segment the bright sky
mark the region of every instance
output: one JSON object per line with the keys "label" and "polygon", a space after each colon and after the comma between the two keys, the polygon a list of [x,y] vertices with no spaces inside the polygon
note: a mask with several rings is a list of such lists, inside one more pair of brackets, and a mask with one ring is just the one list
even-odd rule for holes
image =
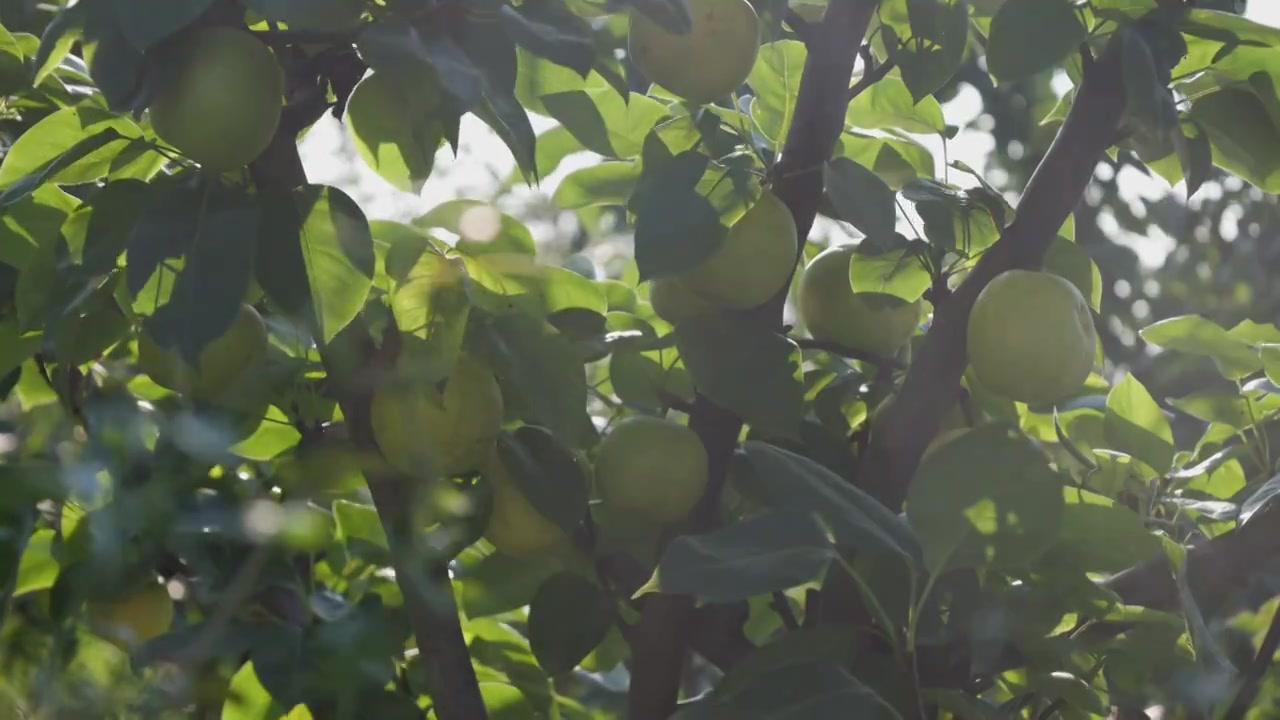
{"label": "bright sky", "polygon": [[[400,192],[377,176],[359,160],[341,124],[328,115],[313,128],[301,146],[310,181],[338,186],[350,193],[372,219],[409,220],[443,201],[456,198],[492,199],[499,182],[510,175],[515,164],[505,146],[485,125],[470,115],[464,118],[461,133],[462,143],[457,158],[448,147],[441,150],[432,176],[419,195]],[[515,210],[523,204],[548,198],[566,173],[595,161],[590,157],[569,157],[556,174],[544,179],[538,188],[528,189],[521,184],[509,195],[502,198],[505,210]],[[980,170],[993,147],[992,138],[980,132],[963,132],[949,144],[949,156]],[[1157,198],[1171,190],[1162,180],[1150,180],[1137,171],[1128,170],[1121,176],[1122,194],[1132,202],[1141,197]],[[1174,243],[1173,238],[1150,236],[1126,238],[1146,263],[1158,265]],[[945,107],[948,122],[960,125],[973,119],[980,110],[976,91],[968,89]],[[1245,16],[1259,22],[1280,27],[1280,0],[1251,0]],[[940,138],[919,136],[918,140],[928,147],[941,165],[942,145]],[[530,116],[536,131],[541,132],[553,123],[544,118]],[[555,227],[533,228],[541,240],[557,231]]]}

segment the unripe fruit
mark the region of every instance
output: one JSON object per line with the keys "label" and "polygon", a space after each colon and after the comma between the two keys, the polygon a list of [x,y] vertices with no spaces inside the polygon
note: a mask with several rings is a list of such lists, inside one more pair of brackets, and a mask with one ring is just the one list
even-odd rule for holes
{"label": "unripe fruit", "polygon": [[490,457],[482,471],[482,477],[489,483],[492,490],[492,510],[483,536],[500,552],[517,557],[524,557],[548,551],[568,538],[558,525],[543,515],[536,509],[511,477],[507,468],[497,457]]}
{"label": "unripe fruit", "polygon": [[612,511],[637,513],[661,522],[674,521],[688,513],[704,492],[708,479],[708,457],[698,436],[686,427],[668,420],[644,416],[633,416],[619,422],[598,446],[595,467],[596,486],[600,497]]}
{"label": "unripe fruit", "polygon": [[798,247],[797,229],[790,211],[784,203],[769,190],[765,190],[756,202],[730,229],[719,248],[684,277],[684,281],[701,296],[712,303],[723,307],[745,309],[763,304],[784,288],[793,273]]}
{"label": "unripe fruit", "polygon": [[178,350],[162,347],[149,335],[143,332],[138,341],[138,367],[158,385],[180,393],[203,399],[216,398],[265,358],[268,350],[268,337],[265,324],[256,310],[249,305],[242,305],[236,317],[222,335],[207,344],[202,350],[196,367],[189,364]]}
{"label": "unripe fruit", "polygon": [[97,634],[126,652],[143,643],[167,632],[172,624],[174,616],[174,604],[165,586],[157,583],[152,583],[135,593],[112,601],[89,603],[86,608],[90,628]]}
{"label": "unripe fruit", "polygon": [[267,46],[247,32],[220,27],[200,30],[183,39],[168,62],[166,80],[155,95],[150,106],[151,122],[158,136],[206,168],[220,172],[242,167],[259,156],[271,142],[279,123],[284,84],[282,72],[272,52]]}
{"label": "unripe fruit", "polygon": [[923,301],[909,302],[888,294],[855,292],[850,280],[850,264],[855,248],[846,245],[826,249],[813,259],[802,274],[797,293],[797,310],[802,321],[812,337],[852,349],[887,355],[895,354],[916,332],[923,310]]}
{"label": "unripe fruit", "polygon": [[745,0],[689,0],[688,5],[692,23],[691,32],[681,35],[673,34],[639,11],[631,12],[628,47],[631,59],[647,78],[690,102],[703,104],[725,99],[746,80],[754,65],[759,48],[759,19],[753,7]]}
{"label": "unripe fruit", "polygon": [[717,311],[716,307],[694,291],[685,279],[674,277],[663,277],[650,282],[649,300],[655,314],[673,325],[678,325],[690,319],[707,315]]}
{"label": "unripe fruit", "polygon": [[1011,269],[992,279],[976,299],[967,327],[967,343],[969,360],[978,379],[985,388],[1011,399],[1031,404],[1045,404],[1059,400],[1080,388],[1092,371],[1097,339],[1090,309],[1084,297],[1072,283],[1052,273]]}
{"label": "unripe fruit", "polygon": [[416,475],[433,470],[439,475],[454,476],[479,469],[492,449],[503,420],[504,407],[500,388],[491,372],[473,360],[464,356],[459,359],[442,392],[432,385],[418,380],[392,380],[379,387],[371,402],[371,424],[377,443],[387,461],[403,472]]}

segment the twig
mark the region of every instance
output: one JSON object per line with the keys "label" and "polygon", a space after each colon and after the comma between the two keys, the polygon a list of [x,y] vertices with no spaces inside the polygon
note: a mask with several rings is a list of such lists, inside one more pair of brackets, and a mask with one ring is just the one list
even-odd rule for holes
{"label": "twig", "polygon": [[[815,171],[828,159],[844,128],[848,82],[853,72],[858,44],[869,26],[879,0],[842,0],[830,3],[821,23],[810,26],[806,43],[808,51],[798,93],[794,118],[777,165],[770,176],[777,179],[772,189],[791,211],[800,238],[809,234],[823,196],[823,174]],[[654,595],[647,598],[632,644],[632,672],[627,715],[633,720],[660,720],[669,717],[676,708],[688,644],[698,630],[693,600],[685,596]],[[697,433],[708,453],[709,481],[703,497],[679,530],[694,533],[704,532],[715,525],[729,462],[743,424],[739,418],[699,394],[690,413],[689,427]],[[787,291],[785,287],[765,304],[742,313],[739,321],[780,332]],[[740,623],[736,633],[727,634],[742,648]]]}
{"label": "twig", "polygon": [[847,98],[850,102],[863,92],[882,79],[896,67],[896,61],[891,57],[881,64],[873,66],[870,52],[863,53],[864,60],[867,64],[862,77],[850,87]]}
{"label": "twig", "polygon": [[1265,676],[1280,645],[1280,608],[1277,608],[1267,632],[1255,656],[1246,673],[1244,681],[1228,709],[1221,720],[1242,720],[1256,699]]}
{"label": "twig", "polygon": [[784,625],[789,631],[795,631],[800,629],[801,625],[795,614],[788,598],[782,591],[775,591],[772,595],[772,600],[769,607],[776,612]]}
{"label": "twig", "polygon": [[793,338],[792,339],[801,350],[819,350],[850,359],[874,364],[879,366],[902,370],[906,367],[902,362],[892,357],[876,353],[853,349],[837,343],[809,338]]}

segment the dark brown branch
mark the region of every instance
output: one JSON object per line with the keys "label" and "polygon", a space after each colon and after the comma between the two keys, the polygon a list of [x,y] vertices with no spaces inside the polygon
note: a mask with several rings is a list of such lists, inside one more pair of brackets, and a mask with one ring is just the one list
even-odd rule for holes
{"label": "dark brown branch", "polygon": [[892,57],[879,65],[872,66],[870,51],[862,54],[867,65],[862,77],[848,89],[848,101],[851,101],[884,77],[896,67],[896,62]]}
{"label": "dark brown branch", "polygon": [[1253,661],[1247,671],[1245,679],[1224,716],[1222,720],[1242,720],[1256,699],[1263,679],[1271,665],[1275,654],[1280,646],[1280,608],[1275,614]]}
{"label": "dark brown branch", "polygon": [[[849,84],[861,38],[865,37],[877,0],[832,0],[821,23],[811,27],[806,42],[808,52],[800,86],[794,119],[773,177],[777,179],[773,190],[790,208],[800,237],[807,238],[823,195],[822,167],[843,130]],[[674,712],[695,615],[692,597],[657,595],[647,599],[631,646],[633,662],[628,707],[631,720],[662,720]],[[695,401],[689,424],[701,439],[709,455],[709,484],[704,496],[680,531],[698,533],[713,527],[729,461],[742,427],[741,420],[700,395]],[[765,305],[739,314],[739,320],[781,331],[785,289]]]}
{"label": "dark brown branch", "polygon": [[948,301],[935,308],[933,321],[894,403],[859,468],[858,483],[891,508],[899,509],[922,452],[938,431],[942,419],[961,395],[961,378],[967,363],[966,330],[969,313],[979,293],[993,277],[1009,269],[1038,267],[1049,244],[1082,195],[1098,163],[1116,135],[1124,103],[1120,42],[1112,40],[1080,87],[1071,110],[1049,150],[1032,177],[1017,208],[1016,217]]}

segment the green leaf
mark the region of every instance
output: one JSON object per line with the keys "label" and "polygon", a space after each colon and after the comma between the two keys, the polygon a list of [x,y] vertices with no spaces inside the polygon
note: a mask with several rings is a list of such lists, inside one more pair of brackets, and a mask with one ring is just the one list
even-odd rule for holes
{"label": "green leaf", "polygon": [[499,436],[497,447],[498,455],[523,494],[541,515],[555,522],[570,535],[580,526],[588,511],[589,489],[585,462],[544,429],[530,425],[526,425]]}
{"label": "green leaf", "polygon": [[221,336],[236,318],[250,287],[260,219],[259,210],[247,197],[236,192],[211,193],[203,201],[202,212],[193,219],[195,233],[186,249],[184,267],[175,280],[168,301],[156,310],[146,322],[146,330],[161,347],[175,349],[195,366],[206,345]]}
{"label": "green leaf", "polygon": [[36,332],[23,332],[15,321],[11,319],[2,319],[0,323],[0,377],[6,376],[20,367],[31,357],[41,349],[42,339],[42,333]]}
{"label": "green leaf", "polygon": [[39,48],[34,60],[34,84],[39,87],[49,75],[53,73],[83,34],[85,19],[85,8],[77,5],[57,13],[44,30]]}
{"label": "green leaf", "polygon": [[625,206],[637,186],[641,175],[641,165],[634,162],[603,162],[576,170],[563,178],[551,198],[558,207],[565,209],[577,209],[602,206]]}
{"label": "green leaf", "polygon": [[595,61],[596,50],[592,35],[591,25],[583,18],[572,12],[562,0],[536,0],[514,7],[504,3],[500,7],[498,13],[506,32],[522,47],[557,64],[570,68],[585,78],[590,72]]}
{"label": "green leaf", "polygon": [[294,426],[287,415],[273,404],[254,432],[248,437],[232,446],[231,452],[243,458],[265,463],[295,446],[301,438],[301,434]]}
{"label": "green leaf", "polygon": [[[895,60],[900,73],[914,100],[919,101],[943,87],[957,72],[964,58],[969,32],[969,6],[967,0],[906,0],[912,39],[900,46],[895,42],[890,43],[890,57]],[[892,36],[892,28],[887,28]]]}
{"label": "green leaf", "polygon": [[332,504],[332,509],[337,531],[337,538],[350,547],[355,543],[385,550],[389,548],[388,540],[383,526],[375,509],[371,506],[343,500],[337,500]]}
{"label": "green leaf", "polygon": [[608,87],[584,88],[542,95],[541,101],[549,114],[564,126],[586,149],[608,158],[631,159],[641,154],[647,136],[657,122],[669,113],[665,106],[649,97],[633,93],[626,100]]}
{"label": "green leaf", "polygon": [[642,281],[683,273],[691,269],[714,253],[727,235],[727,228],[721,224],[720,214],[708,199],[698,192],[697,187],[709,164],[709,158],[697,152],[686,151],[672,157],[656,134],[650,134],[645,144],[643,171],[638,185],[629,202],[629,207],[635,216],[635,258]]}
{"label": "green leaf", "polygon": [[525,315],[510,314],[495,317],[484,326],[484,331],[478,338],[483,353],[489,360],[503,386],[505,396],[524,420],[546,427],[561,441],[572,447],[589,447],[595,439],[595,431],[586,412],[587,390],[583,366],[573,346],[566,338],[544,322]]}
{"label": "green leaf", "polygon": [[24,269],[41,250],[43,245],[52,245],[59,237],[60,231],[70,212],[75,209],[76,199],[55,186],[46,186],[38,189],[32,194],[12,204],[0,213],[0,261],[18,269]]}
{"label": "green leaf", "polygon": [[784,40],[761,45],[756,62],[747,80],[753,94],[750,106],[750,115],[756,127],[773,148],[779,148],[783,145],[792,122],[802,74],[807,54],[804,43],[796,40]]}
{"label": "green leaf", "polygon": [[226,702],[222,705],[220,720],[278,720],[288,711],[276,702],[259,680],[252,662],[245,662],[232,677],[226,692]]}
{"label": "green leaf", "polygon": [[1069,0],[1007,0],[995,14],[992,20],[987,49],[987,64],[992,74],[1002,81],[1013,81],[1025,78],[1054,67],[1066,59],[1086,39],[1087,31]]}
{"label": "green leaf", "polygon": [[912,530],[884,505],[823,466],[807,458],[758,441],[747,441],[743,446],[745,464],[744,469],[763,503],[774,508],[795,508],[819,515],[831,529],[839,546],[865,549],[869,552],[883,553],[913,565],[919,554],[919,546]]}
{"label": "green leaf", "polygon": [[874,172],[845,157],[837,157],[825,164],[823,170],[824,182],[827,194],[840,219],[848,222],[869,237],[887,237],[896,230],[896,193]]}
{"label": "green leaf", "polygon": [[149,149],[131,150],[132,144],[115,142],[120,139],[135,140],[143,137],[141,129],[129,119],[88,104],[61,109],[47,116],[21,134],[10,148],[0,167],[0,188],[5,189],[6,201],[18,194],[15,188],[25,186],[27,193],[42,181],[71,184],[92,182],[107,177],[115,178],[132,177],[147,179],[159,168],[163,157]]}
{"label": "green leaf", "polygon": [[893,189],[900,189],[907,183],[920,177],[931,177],[934,171],[935,161],[929,150],[911,138],[877,137],[853,131],[842,134],[837,154],[872,170]]}
{"label": "green leaf", "polygon": [[1130,373],[1117,383],[1108,394],[1106,415],[1104,419],[1104,434],[1109,447],[1128,454],[1146,463],[1160,473],[1166,472],[1171,468],[1175,451],[1170,425],[1162,410],[1139,380]]}
{"label": "green leaf", "polygon": [[110,0],[119,24],[125,35],[139,51],[145,51],[167,37],[191,24],[212,5],[213,0]]}
{"label": "green leaf", "polygon": [[461,586],[459,602],[466,617],[474,619],[501,614],[528,605],[543,582],[561,569],[559,561],[553,557],[518,558],[497,552],[482,556],[474,547],[465,551],[459,556],[456,577]]}
{"label": "green leaf", "polygon": [[911,250],[893,250],[876,255],[852,254],[850,262],[850,281],[855,292],[886,294],[911,302],[920,299],[931,283],[931,279]]}
{"label": "green leaf", "polygon": [[487,716],[491,720],[522,720],[537,716],[537,712],[521,690],[512,685],[495,682],[480,682],[479,687]]}
{"label": "green leaf", "polygon": [[1239,88],[1229,87],[1195,99],[1191,108],[1191,115],[1207,132],[1212,148],[1212,156],[1215,164],[1237,175],[1268,193],[1280,192],[1280,131],[1257,95]]}
{"label": "green leaf", "polygon": [[1246,342],[1233,336],[1216,323],[1197,315],[1185,315],[1160,321],[1141,330],[1140,335],[1146,342],[1171,350],[1212,358],[1223,376],[1232,380],[1238,380],[1260,369],[1262,365],[1259,353]]}
{"label": "green leaf", "polygon": [[31,534],[22,553],[17,572],[15,585],[12,590],[12,597],[18,597],[30,593],[49,589],[54,586],[61,568],[58,559],[54,553],[55,531],[51,529],[40,529]]}
{"label": "green leaf", "polygon": [[917,134],[936,134],[945,131],[945,122],[940,105],[936,99],[928,96],[917,102],[913,99],[911,92],[903,81],[893,76],[888,76],[861,93],[850,103],[846,115],[846,122],[852,126],[871,130],[886,129],[895,129]]}
{"label": "green leaf", "polygon": [[[536,164],[536,137],[525,110],[515,96],[518,63],[515,44],[505,31],[497,13],[463,13],[466,19],[465,28],[459,33],[462,51],[479,72],[483,102],[472,109],[473,113],[491,127],[503,140],[528,180],[536,180],[538,176]],[[441,38],[436,38],[436,44],[440,44]]]}
{"label": "green leaf", "polygon": [[1045,254],[1042,265],[1044,270],[1060,276],[1072,282],[1086,299],[1094,312],[1101,313],[1101,305],[1103,290],[1101,272],[1087,252],[1074,242],[1058,236],[1053,241]]}
{"label": "green leaf", "polygon": [[721,406],[732,411],[760,432],[776,437],[795,438],[803,415],[804,386],[802,380],[800,351],[794,342],[771,330],[753,324],[727,321],[718,315],[690,319],[676,328],[675,335],[682,359],[700,392]]}
{"label": "green leaf", "polygon": [[459,236],[458,248],[471,255],[518,253],[531,256],[537,251],[532,234],[525,225],[515,218],[500,211],[490,203],[469,199],[458,199],[441,203],[413,221],[414,226],[425,230],[444,229]]}
{"label": "green leaf", "polygon": [[1063,514],[1062,484],[1041,453],[1025,438],[998,422],[980,426],[936,449],[923,460],[911,484],[907,500],[907,517],[923,544],[926,563],[934,575],[948,569],[968,567],[1007,569],[1024,568],[1035,562],[1059,536]]}
{"label": "green leaf", "polygon": [[396,283],[391,298],[391,307],[399,330],[423,341],[406,345],[405,349],[412,353],[414,372],[431,383],[447,377],[454,364],[460,350],[470,314],[471,307],[466,288],[462,261],[457,258],[447,258],[435,252],[423,252],[415,263]]}
{"label": "green leaf", "polygon": [[443,116],[448,113],[438,96],[422,92],[405,92],[394,75],[375,73],[361,80],[349,96],[344,121],[358,152],[365,163],[381,177],[402,191],[419,193],[432,171],[437,151],[444,141],[447,131]]}
{"label": "green leaf", "polygon": [[578,574],[563,572],[548,578],[542,585],[530,604],[528,624],[528,634],[530,647],[542,668],[550,675],[559,675],[570,672],[594,649],[604,640],[615,620],[614,600],[605,590]]}
{"label": "green leaf", "polygon": [[287,312],[306,321],[321,343],[329,343],[363,308],[373,282],[375,261],[372,237],[368,222],[357,204],[339,189],[312,184],[298,190],[289,198],[264,198],[264,221],[259,234],[259,250],[256,263],[258,281],[268,295]]}
{"label": "green leaf", "polygon": [[693,596],[711,603],[735,602],[755,596],[788,589],[819,580],[837,554],[831,541],[812,513],[795,509],[782,509],[757,515],[708,534],[677,537],[668,545],[651,579],[637,594],[657,593]]}
{"label": "green leaf", "polygon": [[1063,488],[1065,504],[1063,510],[1061,532],[1058,542],[1061,551],[1057,556],[1068,558],[1074,568],[1087,572],[1114,573],[1149,560],[1161,552],[1160,540],[1145,527],[1140,517],[1127,507],[1115,503],[1103,496],[1075,488]]}

